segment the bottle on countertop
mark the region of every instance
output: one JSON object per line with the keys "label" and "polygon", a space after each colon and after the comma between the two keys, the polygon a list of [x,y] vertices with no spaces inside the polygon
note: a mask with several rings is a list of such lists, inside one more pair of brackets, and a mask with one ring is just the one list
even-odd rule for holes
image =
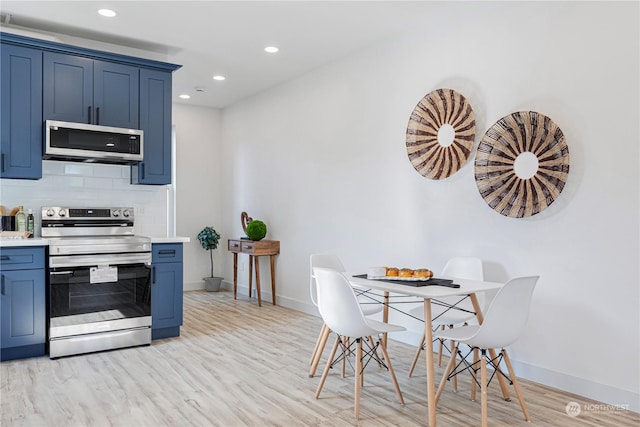
{"label": "bottle on countertop", "polygon": [[16,231],[23,232],[27,231],[27,220],[25,212],[24,214],[23,206],[19,205],[15,220]]}
{"label": "bottle on countertop", "polygon": [[27,231],[29,234],[28,238],[33,238],[34,236],[34,216],[32,210],[33,209],[28,209],[27,222]]}

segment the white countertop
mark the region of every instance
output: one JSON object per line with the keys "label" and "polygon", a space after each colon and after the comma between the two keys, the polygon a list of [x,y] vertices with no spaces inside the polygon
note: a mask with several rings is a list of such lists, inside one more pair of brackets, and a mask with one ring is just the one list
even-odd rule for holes
{"label": "white countertop", "polygon": [[[49,240],[45,238],[18,239],[12,238],[0,238],[0,247],[19,247],[42,246],[49,246]],[[176,237],[150,237],[152,243],[187,243],[191,241],[189,237],[174,236]]]}
{"label": "white countertop", "polygon": [[19,239],[7,238],[0,238],[0,247],[18,247],[41,246],[49,246],[49,240],[42,238]]}
{"label": "white countertop", "polygon": [[152,243],[186,243],[190,242],[190,238],[188,237],[175,236],[173,237],[150,237]]}

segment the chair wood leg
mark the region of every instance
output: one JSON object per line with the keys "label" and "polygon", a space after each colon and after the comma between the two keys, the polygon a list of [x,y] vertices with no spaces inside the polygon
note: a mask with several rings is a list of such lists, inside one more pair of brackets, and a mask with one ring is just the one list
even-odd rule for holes
{"label": "chair wood leg", "polygon": [[[452,381],[453,391],[456,392],[458,391],[458,386],[457,375],[453,377]],[[454,362],[457,361],[457,353],[453,351],[450,355],[451,358],[453,358]],[[450,349],[454,349],[455,343],[452,339],[450,342]],[[450,325],[451,329],[452,328],[454,326]]]}
{"label": "chair wood leg", "polygon": [[362,344],[361,339],[357,338],[356,359],[356,373],[355,377],[354,412],[355,419],[359,419],[359,408],[361,385],[362,363]]}
{"label": "chair wood leg", "polygon": [[318,366],[327,341],[331,331],[326,325],[323,325],[324,329],[321,332],[323,333],[321,342],[317,352],[315,353],[315,357],[313,360],[309,373],[309,378],[314,376]]}
{"label": "chair wood leg", "polygon": [[[445,369],[443,376],[436,393],[434,405],[436,405],[445,387],[448,375],[453,371],[456,361],[455,357],[451,357]],[[452,354],[455,354],[457,351],[457,346],[452,349]]]}
{"label": "chair wood leg", "polygon": [[309,365],[311,366],[316,357],[324,332],[325,328],[326,328],[326,324],[323,323],[313,350],[311,357],[309,361]]}
{"label": "chair wood leg", "polygon": [[343,337],[343,350],[344,348],[343,354],[341,370],[341,377],[344,378],[346,377],[346,359],[350,354],[351,356],[350,343],[350,338],[346,337]]}
{"label": "chair wood leg", "polygon": [[324,384],[327,377],[337,350],[341,337],[338,336],[335,342],[326,366],[317,389],[315,397],[318,399],[322,390]]}
{"label": "chair wood leg", "polygon": [[[443,344],[443,340],[439,339],[438,361],[438,366],[441,367],[442,365]],[[445,325],[441,325],[441,330],[444,331],[445,329]]]}
{"label": "chair wood leg", "polygon": [[482,427],[487,427],[488,423],[488,417],[487,413],[488,409],[487,394],[487,380],[486,357],[486,351],[482,349],[481,361],[480,359],[481,381],[481,407],[482,421],[481,423]]}
{"label": "chair wood leg", "polygon": [[[471,401],[476,401],[477,383],[478,381],[476,373],[473,369],[469,370],[469,371],[472,377],[471,390]],[[473,365],[471,366],[478,366],[479,362],[479,351],[476,347],[473,350]]]}
{"label": "chair wood leg", "polygon": [[425,343],[425,336],[426,335],[422,334],[422,338],[420,343],[417,349],[416,350],[415,355],[410,368],[409,372],[408,377],[411,377],[419,359],[422,350]]}
{"label": "chair wood leg", "polygon": [[405,403],[394,371],[388,354],[386,346],[382,340],[380,342],[380,347],[383,354],[390,374],[393,382],[396,393],[402,405],[405,405]]}
{"label": "chair wood leg", "polygon": [[528,410],[525,403],[519,384],[517,380],[509,357],[505,349],[502,349],[502,354],[514,387],[517,396],[523,412],[525,420],[531,422]]}

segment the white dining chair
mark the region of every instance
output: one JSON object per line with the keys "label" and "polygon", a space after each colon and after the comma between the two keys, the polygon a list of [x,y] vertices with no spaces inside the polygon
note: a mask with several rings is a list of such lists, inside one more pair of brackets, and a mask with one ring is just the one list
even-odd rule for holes
{"label": "white dining chair", "polygon": [[[432,326],[442,329],[472,321],[476,316],[473,306],[469,298],[465,296],[455,296],[432,299]],[[482,259],[475,257],[454,257],[449,259],[442,271],[441,276],[453,278],[469,279],[483,281],[484,277]],[[417,349],[408,374],[411,378],[421,353],[426,347],[425,337],[423,332],[421,341]],[[424,307],[417,307],[409,311],[412,316],[424,321]],[[444,344],[444,340],[439,340],[438,366],[442,366],[442,359]],[[485,293],[477,293],[476,297],[480,306],[483,307],[485,303]],[[455,343],[451,342],[448,350],[452,349]],[[457,389],[457,383],[454,379],[454,389]],[[455,309],[450,307],[455,305]],[[455,358],[455,354],[450,352]]]}
{"label": "white dining chair", "polygon": [[[379,322],[365,317],[354,291],[346,277],[336,270],[316,267],[313,271],[316,280],[318,308],[323,319],[328,328],[336,333],[337,337],[316,392],[316,399],[319,397],[331,367],[339,361],[334,359],[339,345],[342,351],[340,358],[344,359],[351,351],[346,345],[355,346],[355,372],[354,417],[359,420],[360,391],[364,384],[363,370],[372,358],[389,371],[397,396],[403,406],[404,400],[398,383],[385,345],[380,335],[393,332],[406,330],[401,326]],[[376,337],[375,341],[371,346],[366,337]],[[384,359],[378,357],[377,351],[379,347]]]}
{"label": "white dining chair", "polygon": [[[435,401],[436,405],[442,393],[447,381],[465,370],[469,371],[473,379],[472,400],[475,400],[475,385],[479,383],[481,390],[481,401],[482,427],[487,426],[487,388],[491,379],[497,376],[503,376],[513,385],[526,421],[530,421],[530,417],[520,388],[511,363],[505,347],[509,346],[519,338],[528,320],[533,291],[540,276],[513,278],[499,290],[487,309],[481,325],[467,325],[435,332],[434,336],[440,339],[451,340],[456,343],[452,351],[456,353],[462,358],[460,363],[456,363],[456,358],[451,357],[437,391]],[[470,347],[469,353],[463,354],[459,349],[460,344],[465,344]],[[487,356],[487,352],[495,349],[501,349],[499,354],[494,357]],[[500,368],[500,364],[503,359],[508,371],[508,376]],[[487,379],[487,364],[495,372]],[[469,362],[468,358],[473,353],[473,362]],[[480,379],[476,378],[478,369],[480,370]],[[482,354],[478,358],[478,350]]]}
{"label": "white dining chair", "polygon": [[[336,255],[332,253],[320,253],[310,255],[310,293],[311,299],[314,305],[318,306],[317,299],[317,289],[315,276],[313,272],[316,267],[332,269],[339,272],[345,272],[346,270],[340,258]],[[311,365],[309,377],[314,376],[331,331],[324,322],[315,344],[309,364]],[[358,296],[358,300],[361,305],[361,309],[365,316],[368,316],[382,311],[382,305],[370,300],[363,296]]]}

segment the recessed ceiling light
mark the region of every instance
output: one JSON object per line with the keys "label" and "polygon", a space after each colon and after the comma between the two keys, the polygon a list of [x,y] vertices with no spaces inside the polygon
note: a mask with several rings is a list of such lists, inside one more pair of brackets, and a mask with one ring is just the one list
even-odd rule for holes
{"label": "recessed ceiling light", "polygon": [[178,96],[182,99],[190,99],[190,95],[186,94],[182,94]]}
{"label": "recessed ceiling light", "polygon": [[268,53],[275,53],[279,51],[279,48],[278,48],[274,46],[268,46],[263,50]]}
{"label": "recessed ceiling light", "polygon": [[225,80],[225,77],[221,75],[214,75],[213,78],[214,80],[221,81]]}
{"label": "recessed ceiling light", "polygon": [[101,9],[97,11],[101,16],[108,17],[114,17],[118,14],[114,11],[109,9]]}

